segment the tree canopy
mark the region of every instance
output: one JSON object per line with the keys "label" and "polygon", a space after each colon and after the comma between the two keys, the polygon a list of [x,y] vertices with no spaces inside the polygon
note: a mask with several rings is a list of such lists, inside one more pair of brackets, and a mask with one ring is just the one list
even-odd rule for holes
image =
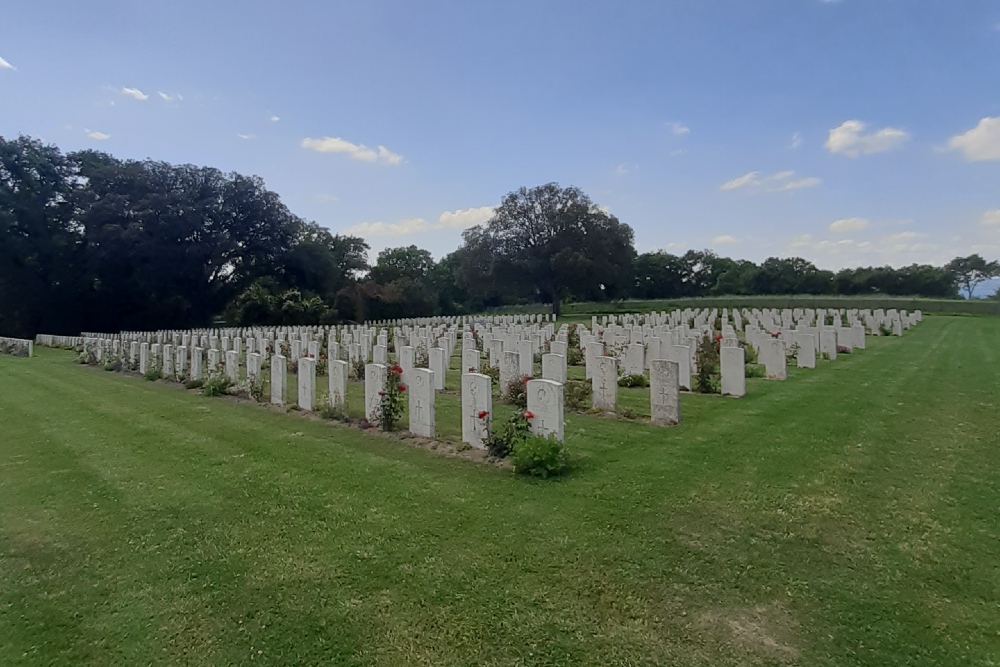
{"label": "tree canopy", "polygon": [[439,260],[415,245],[382,250],[370,264],[368,244],[362,238],[342,235],[293,214],[260,178],[205,167],[119,159],[93,150],[67,154],[30,137],[0,139],[0,335],[70,334],[86,331],[200,327],[223,321],[231,325],[298,324],[470,313],[507,305],[551,303],[557,312],[563,300],[655,299],[733,294],[876,294],[958,298],[958,286],[970,297],[984,280],[1000,275],[1000,266],[977,255],[952,260],[947,266],[863,267],[828,272],[801,258],[770,257],[761,263],[722,257],[709,250],[690,250],[678,256],[659,250],[636,255],[633,230],[576,188],[550,183],[507,193],[488,222],[464,231],[462,245]]}

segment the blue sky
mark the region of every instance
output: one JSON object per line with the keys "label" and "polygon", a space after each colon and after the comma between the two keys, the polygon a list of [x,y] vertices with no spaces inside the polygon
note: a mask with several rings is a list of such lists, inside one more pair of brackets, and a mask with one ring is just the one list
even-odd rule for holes
{"label": "blue sky", "polygon": [[876,264],[943,263],[959,253],[1000,256],[1000,3],[990,0],[703,0],[640,2],[272,2],[29,1],[5,3],[0,32],[0,136],[34,135],[68,150],[96,148],[120,157],[188,162],[261,175],[295,213],[338,231],[366,236],[374,249],[414,243],[440,256],[458,246],[462,227],[483,221],[508,190],[554,181],[578,186],[635,230],[638,250],[708,248],[733,257],[803,256],[824,268]]}

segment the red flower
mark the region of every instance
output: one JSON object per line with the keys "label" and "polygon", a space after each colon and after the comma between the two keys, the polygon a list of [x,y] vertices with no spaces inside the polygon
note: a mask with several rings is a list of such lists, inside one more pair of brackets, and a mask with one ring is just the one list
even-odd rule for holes
{"label": "red flower", "polygon": [[380,397],[384,397],[386,396],[386,392],[384,391],[380,391],[379,394]]}
{"label": "red flower", "polygon": [[775,332],[771,334],[772,338],[778,338],[780,334],[780,332]]}
{"label": "red flower", "polygon": [[401,392],[405,392],[407,389],[406,385],[400,385],[399,387],[399,391]]}
{"label": "red flower", "polygon": [[715,340],[720,341],[723,339],[723,335],[721,333],[716,335]]}
{"label": "red flower", "polygon": [[315,358],[315,355],[311,353],[307,356],[309,356],[309,358]]}
{"label": "red flower", "polygon": [[489,414],[489,412],[485,411],[480,411],[478,414],[478,419],[482,419],[486,418]]}
{"label": "red flower", "polygon": [[523,414],[524,418],[530,420],[534,418],[534,414],[530,411],[525,411]]}
{"label": "red flower", "polygon": [[403,369],[398,365],[394,365],[390,367],[390,370],[395,373],[400,375],[403,373]]}

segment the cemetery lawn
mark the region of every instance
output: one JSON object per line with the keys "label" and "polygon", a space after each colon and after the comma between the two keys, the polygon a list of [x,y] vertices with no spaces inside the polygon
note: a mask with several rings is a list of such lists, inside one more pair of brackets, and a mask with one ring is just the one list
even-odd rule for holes
{"label": "cemetery lawn", "polygon": [[[541,482],[359,431],[72,364],[72,353],[41,349],[34,360],[0,357],[0,665],[821,665],[995,665],[1000,657],[1000,318],[929,317],[903,338],[868,338],[869,347],[812,371],[792,369],[786,383],[751,379],[745,400],[684,395],[681,427],[662,429],[631,421],[568,413],[566,431],[575,469],[564,480]],[[439,397],[439,421],[457,418],[457,396]],[[649,390],[621,390],[622,403],[640,409]]]}

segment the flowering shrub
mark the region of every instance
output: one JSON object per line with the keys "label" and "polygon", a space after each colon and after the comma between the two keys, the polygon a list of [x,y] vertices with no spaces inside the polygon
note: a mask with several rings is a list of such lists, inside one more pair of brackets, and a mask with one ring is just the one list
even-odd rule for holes
{"label": "flowering shrub", "polygon": [[694,390],[700,393],[721,393],[721,381],[719,361],[719,341],[714,341],[706,336],[700,340],[696,352],[697,373],[694,384]]}
{"label": "flowering shrub", "polygon": [[649,382],[645,376],[641,374],[634,374],[632,375],[623,375],[618,380],[618,386],[627,388],[636,387],[649,387]]}
{"label": "flowering shrub", "polygon": [[407,386],[402,382],[403,369],[399,366],[394,364],[386,369],[386,377],[385,390],[379,392],[380,400],[375,420],[378,426],[384,431],[392,431],[401,419]]}
{"label": "flowering shrub", "polygon": [[527,407],[527,395],[526,384],[531,378],[527,376],[519,376],[510,381],[501,394],[501,398],[506,402],[514,405],[523,409]]}
{"label": "flowering shrub", "polygon": [[479,413],[478,418],[482,421],[486,420],[486,447],[492,456],[503,458],[507,457],[518,443],[522,442],[531,436],[530,427],[530,420],[535,417],[530,411],[516,411],[496,432],[492,428],[489,412],[484,411]]}
{"label": "flowering shrub", "polygon": [[851,348],[850,348],[846,346],[838,345],[836,348],[837,353],[840,354],[851,354],[852,352]]}
{"label": "flowering shrub", "polygon": [[590,407],[589,405],[592,394],[592,385],[589,381],[573,380],[568,380],[564,387],[564,402],[566,407],[573,409],[585,409]]}

